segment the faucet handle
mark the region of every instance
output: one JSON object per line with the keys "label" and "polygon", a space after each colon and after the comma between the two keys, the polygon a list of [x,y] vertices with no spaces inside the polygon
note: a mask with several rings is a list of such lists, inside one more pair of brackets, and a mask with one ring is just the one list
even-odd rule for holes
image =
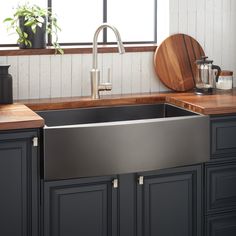
{"label": "faucet handle", "polygon": [[106,83],[105,82],[105,86],[107,91],[112,90],[111,76],[111,68],[108,68],[108,79]]}
{"label": "faucet handle", "polygon": [[101,91],[108,91],[112,90],[111,75],[111,70],[112,69],[108,68],[108,77],[107,82],[100,83],[98,87],[98,90]]}
{"label": "faucet handle", "polygon": [[111,75],[111,68],[108,68],[108,75],[107,82],[103,83],[104,87],[104,90],[108,91],[112,90]]}

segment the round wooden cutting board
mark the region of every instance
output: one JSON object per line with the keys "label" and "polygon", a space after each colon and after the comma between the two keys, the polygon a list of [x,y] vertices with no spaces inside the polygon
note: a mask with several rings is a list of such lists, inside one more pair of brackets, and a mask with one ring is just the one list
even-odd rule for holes
{"label": "round wooden cutting board", "polygon": [[205,54],[201,46],[195,39],[190,36],[183,34],[176,34],[169,37],[163,41],[159,47],[157,47],[154,57],[154,66],[158,77],[163,83],[167,87],[175,91],[186,91],[190,90],[194,88],[194,79],[196,75],[196,66],[195,61],[205,55]]}

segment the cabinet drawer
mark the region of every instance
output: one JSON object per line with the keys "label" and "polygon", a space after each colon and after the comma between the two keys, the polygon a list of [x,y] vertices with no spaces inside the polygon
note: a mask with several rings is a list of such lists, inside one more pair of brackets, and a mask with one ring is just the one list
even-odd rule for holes
{"label": "cabinet drawer", "polygon": [[215,215],[207,217],[206,224],[206,236],[235,236],[236,234],[236,213],[226,213],[228,214],[223,214]]}
{"label": "cabinet drawer", "polygon": [[229,164],[214,165],[210,165],[206,167],[206,207],[207,213],[211,213],[212,212],[221,210],[223,211],[227,210],[231,210],[232,208],[236,208],[236,163],[227,163]]}
{"label": "cabinet drawer", "polygon": [[236,160],[236,116],[230,116],[226,117],[223,117],[211,118],[211,158],[213,158],[234,157]]}

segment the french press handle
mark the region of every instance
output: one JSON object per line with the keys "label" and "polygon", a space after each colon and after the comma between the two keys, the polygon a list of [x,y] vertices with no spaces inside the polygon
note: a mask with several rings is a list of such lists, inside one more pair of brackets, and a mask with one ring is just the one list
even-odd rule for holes
{"label": "french press handle", "polygon": [[216,65],[212,65],[212,69],[216,69],[217,71],[216,78],[215,79],[217,83],[218,81],[218,79],[221,72],[221,68],[220,67]]}
{"label": "french press handle", "polygon": [[201,56],[202,61],[203,60],[205,60],[209,57],[207,56]]}

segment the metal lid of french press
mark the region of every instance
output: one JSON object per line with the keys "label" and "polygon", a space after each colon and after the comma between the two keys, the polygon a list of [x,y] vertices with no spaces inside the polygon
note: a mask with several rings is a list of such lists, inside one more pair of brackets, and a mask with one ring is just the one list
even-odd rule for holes
{"label": "metal lid of french press", "polygon": [[207,60],[208,57],[206,56],[202,56],[201,59],[197,60],[196,59],[196,64],[199,65],[212,64],[213,62],[213,60]]}

